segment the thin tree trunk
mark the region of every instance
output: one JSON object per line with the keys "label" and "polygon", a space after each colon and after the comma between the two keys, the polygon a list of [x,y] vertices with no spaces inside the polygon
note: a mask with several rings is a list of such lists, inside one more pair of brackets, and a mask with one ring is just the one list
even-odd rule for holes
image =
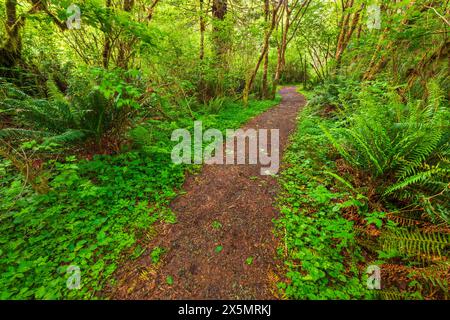
{"label": "thin tree trunk", "polygon": [[271,24],[268,31],[265,35],[264,43],[262,48],[261,53],[258,59],[255,67],[248,78],[247,78],[245,87],[243,93],[243,102],[245,106],[248,104],[248,100],[250,92],[253,86],[253,84],[262,61],[268,51],[270,38],[278,22],[278,13],[280,8],[284,1],[279,1],[277,6],[273,8],[271,20]]}
{"label": "thin tree trunk", "polygon": [[200,47],[199,51],[200,69],[199,73],[198,92],[198,99],[204,103],[207,101],[206,86],[204,78],[204,71],[203,66],[204,68],[205,46],[205,35],[206,27],[204,7],[204,0],[199,0],[199,9],[200,13],[199,17],[200,37]]}
{"label": "thin tree trunk", "polygon": [[[122,40],[119,42],[117,58],[117,66],[122,67],[120,68],[126,69],[128,68],[129,60],[129,54],[127,57],[127,51],[129,51],[131,46],[130,43],[134,42],[134,41],[133,37],[132,39]],[[133,9],[134,4],[134,0],[124,0],[123,5],[123,11],[130,13]]]}
{"label": "thin tree trunk", "polygon": [[[109,34],[107,33],[109,32],[104,32],[104,43],[102,55],[102,63],[104,68],[107,69],[108,69],[111,52],[111,39]],[[106,8],[109,9],[111,8],[111,0],[106,0]]]}
{"label": "thin tree trunk", "polygon": [[304,62],[304,67],[303,65],[304,69],[303,72],[304,80],[303,85],[305,90],[307,87],[307,59],[305,55]]}
{"label": "thin tree trunk", "polygon": [[336,62],[340,62],[340,57],[343,51],[343,45],[345,40],[345,36],[349,27],[349,23],[351,14],[347,12],[346,12],[353,4],[353,0],[349,0],[344,3],[342,0],[342,7],[343,13],[340,23],[339,28],[340,26],[340,32],[338,36],[335,55]]}
{"label": "thin tree trunk", "polygon": [[228,11],[227,4],[227,0],[213,0],[212,10],[213,22],[213,32],[212,36],[214,47],[215,57],[215,66],[217,70],[217,80],[215,84],[214,92],[214,96],[222,96],[224,93],[224,79],[226,72],[228,68],[227,61],[227,57],[226,57],[229,47],[227,39],[227,36],[224,31],[224,22],[226,15]]}
{"label": "thin tree trunk", "polygon": [[205,54],[204,47],[205,33],[206,27],[204,15],[204,0],[199,0],[199,4],[200,16],[199,20],[200,22],[200,50],[199,57],[202,62],[204,59],[204,52]]}
{"label": "thin tree trunk", "polygon": [[277,60],[277,64],[274,78],[272,86],[271,98],[273,99],[275,97],[276,91],[278,85],[284,68],[285,62],[285,54],[287,46],[287,38],[290,26],[290,17],[291,11],[289,8],[288,0],[284,2],[285,22],[283,30],[281,42],[278,51]]}
{"label": "thin tree trunk", "polygon": [[[348,14],[348,16],[343,27],[341,37],[340,35],[340,40],[338,44],[338,49],[336,52],[336,58],[337,64],[339,67],[342,57],[342,56],[348,45],[349,44],[353,34],[357,27],[360,20],[362,10],[363,10],[365,5],[363,3],[358,10],[358,11],[354,13],[350,23],[350,25],[348,25],[348,21],[350,18],[350,14]],[[351,1],[351,5],[353,5],[353,1]]]}
{"label": "thin tree trunk", "polygon": [[159,1],[160,0],[154,0],[148,9],[147,19],[148,21],[152,20],[154,12],[154,10]]}
{"label": "thin tree trunk", "polygon": [[[264,66],[263,70],[262,87],[261,98],[264,99],[268,97],[268,76],[269,58],[269,54],[270,48],[268,48],[265,54],[264,59]],[[267,25],[269,23],[270,13],[270,5],[269,0],[265,0],[264,7],[265,19]],[[265,32],[265,37],[267,37],[267,28]]]}

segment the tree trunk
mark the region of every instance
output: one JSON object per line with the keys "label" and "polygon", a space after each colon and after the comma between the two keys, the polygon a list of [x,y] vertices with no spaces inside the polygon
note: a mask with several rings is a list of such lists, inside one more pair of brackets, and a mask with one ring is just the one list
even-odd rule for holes
{"label": "tree trunk", "polygon": [[[340,36],[340,40],[339,38],[335,59],[336,57],[337,65],[339,66],[341,62],[342,56],[347,47],[350,42],[351,38],[359,23],[362,11],[366,5],[362,4],[358,11],[353,14],[350,24],[349,25],[350,15],[349,13],[347,17],[344,21],[344,24]],[[351,6],[353,5],[353,1],[351,1]]]}
{"label": "tree trunk", "polygon": [[148,21],[152,20],[154,12],[154,10],[159,1],[160,0],[154,0],[150,6],[147,10],[148,11],[147,18]]}
{"label": "tree trunk", "polygon": [[204,45],[205,35],[206,25],[204,15],[204,0],[199,0],[199,4],[200,16],[199,21],[200,19],[200,52],[199,56],[200,60],[204,61],[204,53],[205,53],[204,49]]}
{"label": "tree trunk", "polygon": [[205,46],[205,35],[206,27],[204,7],[204,0],[199,0],[199,16],[200,38],[200,47],[199,52],[200,68],[199,72],[198,93],[198,99],[204,103],[207,101],[207,90],[204,78],[204,68]]}
{"label": "tree trunk", "polygon": [[215,84],[214,92],[214,96],[222,96],[224,93],[224,78],[228,68],[227,63],[227,57],[226,57],[229,47],[227,38],[228,36],[224,28],[224,22],[227,12],[227,0],[213,0],[212,8],[213,24],[213,32],[212,37],[214,48],[214,57],[215,67],[217,70],[217,80]]}
{"label": "tree trunk", "polygon": [[21,38],[20,31],[24,24],[24,19],[22,18],[17,19],[17,13],[16,8],[17,4],[17,0],[6,0],[5,6],[6,10],[6,19],[5,23],[6,35],[6,40],[0,49],[0,66],[4,68],[10,68],[15,66],[21,60],[22,42]]}
{"label": "tree trunk", "polygon": [[[269,58],[269,54],[270,48],[268,48],[266,54],[265,52],[264,61],[263,74],[262,83],[262,87],[261,98],[265,100],[268,96],[268,76]],[[269,0],[265,0],[264,6],[265,20],[266,24],[270,23],[269,22],[270,16],[270,5]],[[265,32],[265,38],[267,35],[267,28]]]}
{"label": "tree trunk", "polygon": [[[111,40],[110,36],[107,31],[105,32],[104,33],[104,43],[102,55],[102,63],[104,68],[107,69],[108,69],[111,52]],[[106,7],[107,9],[111,8],[111,0],[106,0]]]}
{"label": "tree trunk", "polygon": [[124,0],[123,9],[123,10],[127,12],[131,12],[132,9],[134,5],[134,0]]}
{"label": "tree trunk", "polygon": [[305,56],[303,68],[304,68],[303,73],[303,88],[306,89],[307,87],[307,60],[306,56]]}
{"label": "tree trunk", "polygon": [[290,26],[290,18],[291,10],[289,9],[289,5],[288,1],[284,1],[285,22],[282,34],[282,37],[280,45],[278,49],[277,64],[274,78],[272,86],[271,98],[273,99],[275,98],[276,90],[278,85],[284,68],[285,62],[285,55],[287,47],[287,38]]}
{"label": "tree trunk", "polygon": [[[120,68],[124,69],[128,69],[128,66],[130,58],[130,54],[127,55],[127,52],[130,52],[132,45],[134,41],[133,37],[129,39],[119,41],[117,59],[117,64]],[[123,5],[123,11],[129,13],[132,11],[134,4],[134,0],[124,0]]]}
{"label": "tree trunk", "polygon": [[222,64],[224,63],[223,59],[228,49],[228,47],[224,38],[222,21],[224,21],[227,13],[227,0],[213,0],[212,9],[212,15],[214,19],[213,26],[213,39],[216,58],[218,63]]}
{"label": "tree trunk", "polygon": [[262,61],[268,51],[269,47],[269,41],[272,34],[278,22],[278,13],[280,8],[284,1],[279,1],[277,6],[272,9],[271,25],[270,26],[268,32],[265,33],[265,37],[263,47],[260,55],[258,59],[255,67],[248,78],[246,80],[246,84],[243,93],[242,99],[245,107],[248,103],[248,98],[258,71]]}
{"label": "tree trunk", "polygon": [[341,20],[339,24],[340,30],[337,41],[335,56],[335,58],[339,65],[340,59],[340,57],[343,51],[343,45],[345,40],[345,36],[349,27],[350,16],[351,14],[347,12],[346,12],[353,4],[353,0],[349,0],[344,3],[343,2],[343,6],[342,11],[343,9]]}

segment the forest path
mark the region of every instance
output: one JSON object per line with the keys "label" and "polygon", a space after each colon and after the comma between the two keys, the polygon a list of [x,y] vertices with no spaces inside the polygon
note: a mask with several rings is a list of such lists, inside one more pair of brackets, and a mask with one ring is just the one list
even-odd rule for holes
{"label": "forest path", "polygon": [[[260,165],[204,165],[200,173],[187,178],[183,187],[186,193],[177,197],[170,206],[177,216],[177,224],[161,224],[156,238],[140,244],[149,250],[137,260],[131,260],[121,267],[116,275],[118,280],[117,284],[108,295],[114,299],[273,299],[274,283],[269,276],[275,267],[277,241],[273,234],[273,219],[277,214],[274,204],[278,186],[275,177],[260,175]],[[295,129],[297,112],[306,102],[305,98],[297,92],[295,86],[281,89],[282,100],[280,104],[250,120],[242,129],[279,129],[280,141],[280,161],[290,133]],[[150,251],[157,246],[166,249],[157,267],[151,262]]]}

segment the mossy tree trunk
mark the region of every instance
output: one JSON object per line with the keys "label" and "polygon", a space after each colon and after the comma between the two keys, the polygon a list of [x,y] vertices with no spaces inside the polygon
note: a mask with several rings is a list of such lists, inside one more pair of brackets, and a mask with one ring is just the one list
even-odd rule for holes
{"label": "mossy tree trunk", "polygon": [[22,17],[18,19],[17,16],[17,0],[6,0],[5,4],[6,12],[6,19],[5,23],[6,35],[6,41],[2,45],[0,49],[0,68],[11,68],[17,65],[22,59],[22,42],[21,38],[20,31],[24,24],[24,20]]}

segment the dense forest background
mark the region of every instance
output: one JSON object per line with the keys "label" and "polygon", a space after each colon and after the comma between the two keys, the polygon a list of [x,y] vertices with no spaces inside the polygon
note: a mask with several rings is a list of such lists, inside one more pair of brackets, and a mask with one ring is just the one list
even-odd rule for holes
{"label": "dense forest background", "polygon": [[[104,286],[114,286],[114,273],[124,258],[136,258],[145,252],[137,240],[156,236],[151,229],[156,221],[177,222],[168,205],[177,194],[187,173],[199,168],[172,164],[170,158],[172,129],[193,127],[193,120],[202,120],[206,128],[236,128],[279,102],[277,90],[281,85],[296,84],[310,102],[300,115],[298,127],[284,160],[288,165],[278,178],[283,189],[278,200],[281,215],[274,228],[284,243],[279,252],[283,267],[277,282],[280,298],[307,299],[355,299],[368,298],[449,299],[449,221],[449,95],[450,1],[282,0],[0,0],[0,218],[0,299],[102,298]],[[366,290],[366,265],[382,265],[382,290]],[[77,265],[84,271],[81,290],[69,290],[66,286],[68,265]],[[161,251],[155,250],[156,262]]]}

